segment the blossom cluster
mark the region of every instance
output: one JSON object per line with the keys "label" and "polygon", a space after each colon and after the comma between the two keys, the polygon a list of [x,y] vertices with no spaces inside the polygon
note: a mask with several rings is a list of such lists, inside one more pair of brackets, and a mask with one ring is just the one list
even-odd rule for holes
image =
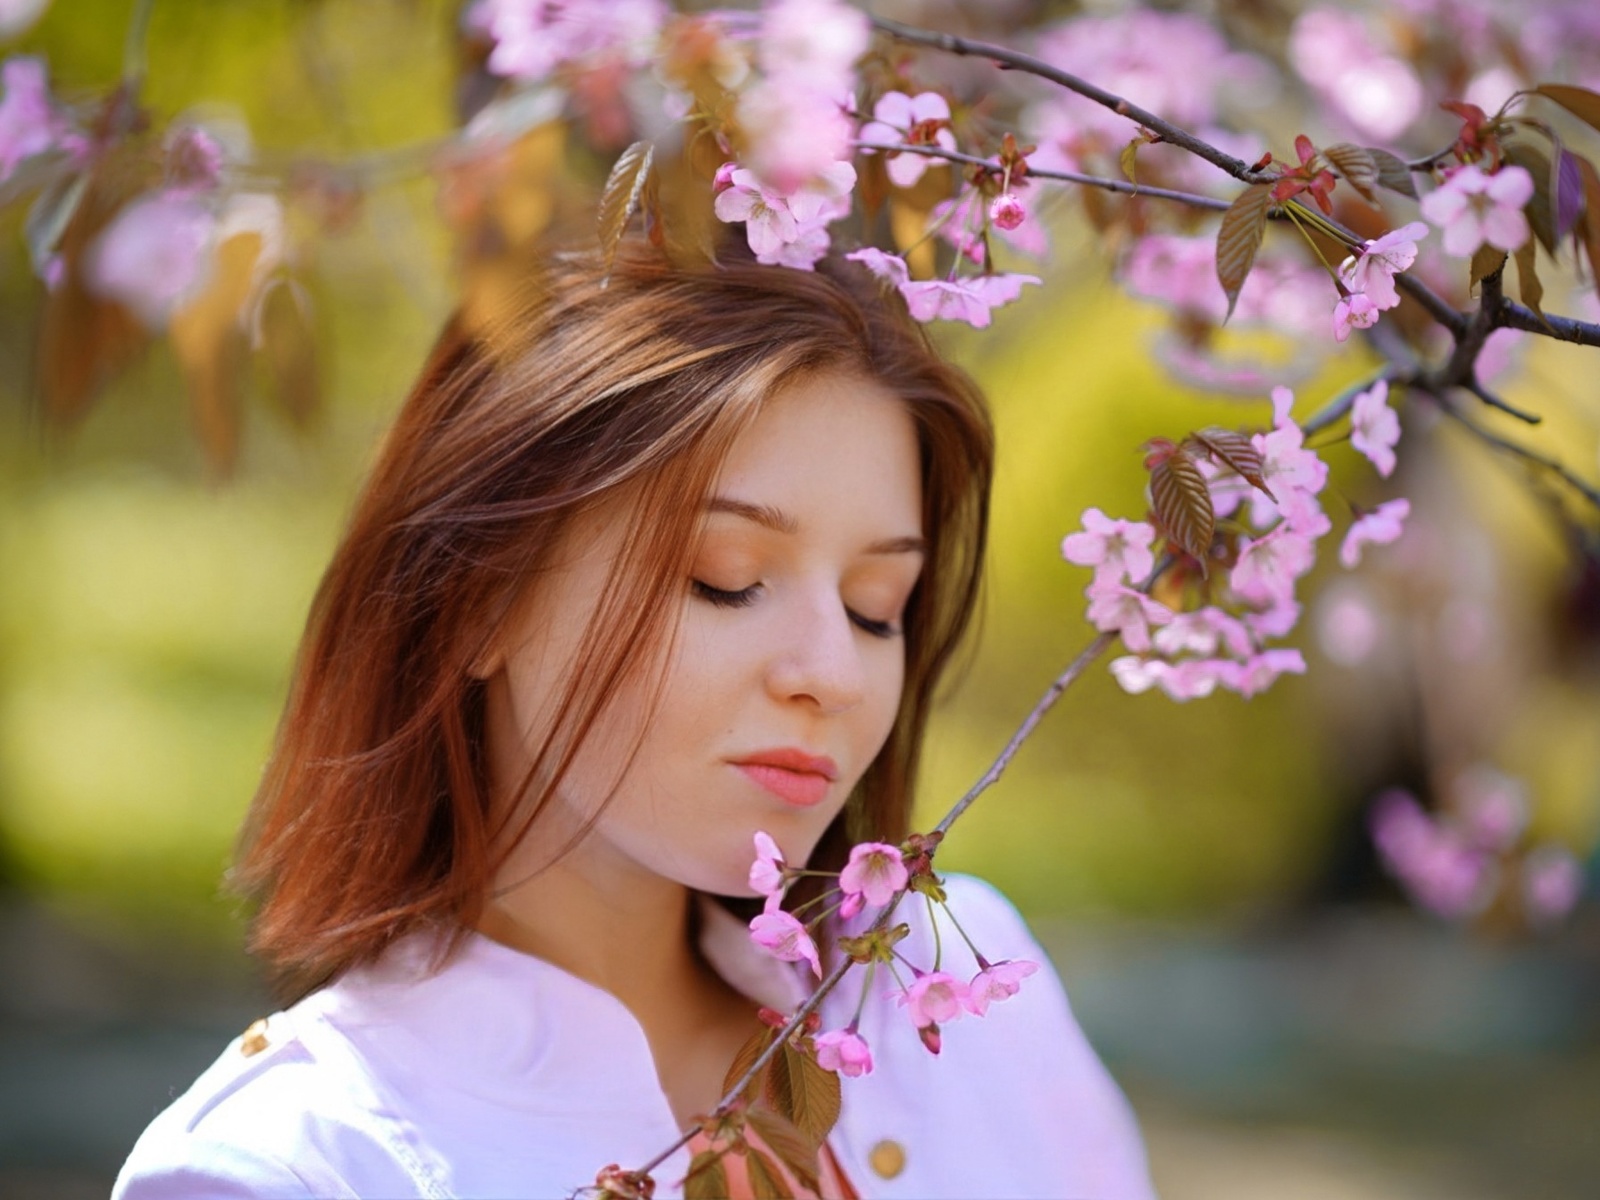
{"label": "blossom cluster", "polygon": [[[914,835],[904,847],[872,842],[854,845],[835,887],[819,899],[838,899],[828,910],[806,922],[782,908],[784,894],[797,873],[786,864],[775,841],[762,830],[754,836],[756,856],[748,875],[750,888],[765,897],[764,910],[750,922],[750,937],[755,944],[782,961],[807,963],[819,979],[823,973],[813,929],[834,917],[836,931],[869,909],[884,910],[920,878],[932,884],[923,890],[945,904],[929,863],[929,847],[937,841]],[[868,963],[862,989],[871,988],[876,968],[881,962],[899,982],[896,962],[910,970],[912,982],[899,984],[893,997],[904,1008],[924,1045],[935,1054],[941,1047],[940,1027],[965,1015],[985,1017],[991,1004],[1017,994],[1023,981],[1038,970],[1038,964],[1025,960],[989,961],[972,945],[979,971],[968,981],[940,968],[938,961],[926,971],[907,960],[894,946],[896,938],[868,936],[856,940],[865,944],[856,961]],[[822,1067],[854,1078],[872,1071],[871,1047],[860,1034],[857,1017],[841,1029],[820,1032],[813,1038],[818,1061]]]}
{"label": "blossom cluster", "polygon": [[1528,925],[1545,928],[1564,917],[1576,904],[1584,887],[1581,868],[1569,850],[1553,841],[1522,848],[1528,817],[1526,787],[1518,780],[1481,764],[1462,773],[1448,789],[1448,810],[1435,816],[1422,807],[1411,792],[1396,788],[1380,793],[1369,812],[1372,836],[1384,863],[1417,904],[1443,918],[1457,920],[1478,916],[1503,896],[1516,905]]}
{"label": "blossom cluster", "polygon": [[[1319,500],[1329,468],[1305,443],[1305,432],[1292,416],[1293,392],[1281,387],[1274,391],[1274,429],[1249,438],[1260,464],[1253,480],[1208,458],[1197,464],[1207,480],[1211,510],[1219,520],[1238,516],[1249,530],[1238,536],[1225,588],[1212,589],[1223,601],[1180,612],[1148,594],[1143,584],[1154,570],[1158,530],[1153,522],[1110,519],[1096,507],[1083,513],[1083,530],[1065,537],[1061,551],[1066,561],[1095,569],[1086,591],[1088,620],[1102,631],[1117,634],[1130,653],[1111,662],[1111,672],[1125,690],[1136,694],[1156,686],[1176,701],[1208,696],[1219,687],[1249,697],[1265,689],[1283,673],[1304,673],[1306,663],[1298,650],[1268,644],[1292,631],[1301,613],[1296,584],[1315,564],[1315,543],[1333,527]],[[1388,382],[1381,380],[1354,398],[1351,408],[1352,443],[1386,476],[1393,470],[1400,423],[1387,402]],[[1399,538],[1410,503],[1399,498],[1356,516],[1345,537],[1340,557],[1347,567],[1356,565],[1364,545],[1389,543]]]}

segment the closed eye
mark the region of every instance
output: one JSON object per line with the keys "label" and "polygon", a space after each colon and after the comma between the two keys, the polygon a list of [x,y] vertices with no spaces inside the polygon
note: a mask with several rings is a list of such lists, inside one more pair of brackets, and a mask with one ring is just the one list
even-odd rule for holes
{"label": "closed eye", "polygon": [[[758,583],[738,590],[721,589],[699,580],[693,580],[692,585],[693,593],[698,597],[718,607],[733,608],[747,607],[755,602],[762,586]],[[848,617],[855,626],[875,638],[886,639],[899,636],[901,631],[890,621],[874,620],[847,608]]]}

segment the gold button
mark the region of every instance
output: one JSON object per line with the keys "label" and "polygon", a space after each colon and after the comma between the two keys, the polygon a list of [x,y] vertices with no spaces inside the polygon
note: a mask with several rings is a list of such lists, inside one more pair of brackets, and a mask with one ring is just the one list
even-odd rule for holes
{"label": "gold button", "polygon": [[874,1145],[869,1153],[869,1163],[873,1170],[883,1179],[891,1179],[897,1176],[903,1171],[906,1161],[905,1149],[897,1142],[885,1139]]}
{"label": "gold button", "polygon": [[269,1043],[266,1033],[268,1022],[266,1018],[261,1018],[253,1022],[243,1033],[239,1051],[246,1057],[254,1056],[267,1048]]}

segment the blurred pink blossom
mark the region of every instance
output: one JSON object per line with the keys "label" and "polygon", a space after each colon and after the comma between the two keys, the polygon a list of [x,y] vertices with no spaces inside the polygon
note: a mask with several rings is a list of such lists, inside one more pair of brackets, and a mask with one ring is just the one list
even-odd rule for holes
{"label": "blurred pink blossom", "polygon": [[1512,848],[1523,833],[1528,821],[1527,788],[1521,781],[1485,764],[1478,764],[1464,771],[1455,779],[1453,788],[1455,807],[1467,836],[1480,848],[1494,852],[1503,852]]}
{"label": "blurred pink blossom", "polygon": [[1576,905],[1583,891],[1583,874],[1578,861],[1566,848],[1553,843],[1546,843],[1531,851],[1523,861],[1521,882],[1523,906],[1530,923],[1537,926],[1550,925],[1565,917]]}
{"label": "blurred pink blossom", "polygon": [[952,152],[958,146],[949,125],[951,114],[947,100],[937,92],[923,92],[914,97],[892,90],[880,97],[874,107],[873,120],[862,125],[858,139],[869,147],[876,147],[890,152],[886,167],[890,180],[902,189],[913,186],[931,166],[945,165],[938,160],[921,154],[896,152],[894,148],[909,144],[937,146]]}
{"label": "blurred pink blossom", "polygon": [[1167,624],[1176,615],[1166,606],[1131,588],[1112,582],[1101,582],[1097,580],[1089,585],[1085,593],[1090,601],[1087,612],[1088,619],[1099,631],[1118,633],[1130,652],[1143,653],[1151,649],[1150,626]]}
{"label": "blurred pink blossom", "polygon": [[1529,226],[1521,207],[1533,196],[1534,186],[1531,175],[1524,168],[1508,164],[1491,176],[1473,163],[1458,168],[1440,187],[1421,198],[1422,215],[1443,231],[1443,250],[1454,257],[1469,257],[1486,243],[1509,253],[1521,247],[1529,238]]}
{"label": "blurred pink blossom", "polygon": [[1346,568],[1353,568],[1359,563],[1364,547],[1368,545],[1386,545],[1398,540],[1402,534],[1404,522],[1410,511],[1410,501],[1404,497],[1381,503],[1376,509],[1362,514],[1352,523],[1341,545],[1339,559]]}
{"label": "blurred pink blossom", "polygon": [[1300,650],[1291,648],[1267,649],[1239,663],[1227,663],[1221,673],[1221,683],[1248,699],[1267,689],[1283,674],[1305,674],[1306,666]]}
{"label": "blurred pink blossom", "polygon": [[1130,694],[1140,694],[1157,685],[1165,675],[1171,672],[1171,664],[1159,658],[1146,658],[1135,655],[1124,655],[1112,660],[1109,665],[1110,672],[1124,691]]}
{"label": "blurred pink blossom", "polygon": [[1376,37],[1366,16],[1327,6],[1305,9],[1291,29],[1288,53],[1296,70],[1332,108],[1365,135],[1381,139],[1393,138],[1407,129],[1420,114],[1426,94],[1413,68]]}
{"label": "blurred pink blossom", "polygon": [[765,6],[758,49],[758,61],[768,76],[807,86],[838,100],[849,95],[854,84],[854,64],[868,49],[871,29],[864,14],[841,0],[773,0]]}
{"label": "blurred pink blossom", "polygon": [[1318,643],[1325,656],[1341,666],[1352,667],[1366,661],[1377,647],[1383,631],[1379,615],[1366,589],[1354,585],[1347,587],[1330,587],[1321,595],[1316,612],[1316,627]]}
{"label": "blurred pink blossom", "polygon": [[151,329],[161,329],[183,303],[194,296],[209,277],[217,220],[209,207],[190,193],[166,191],[143,196],[124,207],[92,245],[87,259],[85,280],[90,288],[100,295],[123,303]]}
{"label": "blurred pink blossom", "polygon": [[848,158],[852,128],[838,95],[805,85],[796,85],[785,77],[768,77],[744,90],[738,102],[738,117],[749,138],[748,166],[764,181],[780,192],[791,192]]}
{"label": "blurred pink blossom", "polygon": [[1382,477],[1387,478],[1394,470],[1396,463],[1394,448],[1402,434],[1398,416],[1388,404],[1388,379],[1380,379],[1370,388],[1354,397],[1351,409],[1351,442],[1355,449],[1369,459]]}
{"label": "blurred pink blossom", "polygon": [[1098,507],[1091,507],[1083,513],[1084,532],[1069,534],[1063,540],[1061,550],[1064,560],[1077,565],[1095,567],[1095,581],[1117,583],[1126,578],[1141,582],[1153,570],[1154,558],[1151,548],[1155,537],[1155,529],[1147,523],[1108,518]]}
{"label": "blurred pink blossom", "polygon": [[[938,236],[951,244],[974,264],[981,266],[985,264],[985,244],[980,234],[985,214],[982,194],[975,188],[967,187],[955,198],[939,201],[929,213],[929,229],[937,228]],[[1015,227],[1009,228],[996,224],[991,226],[1008,246],[1034,258],[1043,258],[1048,252],[1048,241],[1042,224],[1038,221],[1027,221]]]}
{"label": "blurred pink blossom", "polygon": [[464,18],[469,26],[486,34],[494,43],[487,65],[491,73],[524,81],[543,80],[564,64],[611,58],[636,67],[648,62],[669,11],[663,0],[609,0],[602,4],[587,0],[476,0]]}
{"label": "blurred pink blossom", "polygon": [[0,38],[13,38],[26,31],[38,18],[49,4],[49,0],[0,0]]}
{"label": "blurred pink blossom", "polygon": [[868,1043],[852,1029],[826,1031],[815,1037],[818,1064],[824,1068],[848,1077],[857,1077],[870,1073],[874,1064]]}
{"label": "blurred pink blossom", "polygon": [[1019,298],[1023,285],[1042,283],[1038,276],[1015,273],[998,273],[949,279],[905,282],[899,288],[907,303],[910,314],[919,321],[925,322],[937,319],[960,320],[978,328],[986,328],[991,322],[991,310]]}
{"label": "blurred pink blossom", "polygon": [[1433,820],[1407,791],[1392,788],[1375,799],[1369,819],[1373,839],[1385,863],[1418,904],[1443,917],[1453,920],[1479,912],[1492,897],[1496,881],[1489,858],[1469,845],[1455,828]]}
{"label": "blurred pink blossom", "polygon": [[1013,192],[1006,192],[994,199],[990,206],[989,213],[990,219],[998,228],[1008,231],[1015,230],[1026,220],[1026,211],[1020,199]]}
{"label": "blurred pink blossom", "polygon": [[0,101],[0,182],[4,182],[23,160],[57,147],[70,132],[64,120],[53,107],[48,92],[46,68],[43,60],[31,57],[14,57],[5,61],[0,70],[0,80],[4,87],[4,97]]}
{"label": "blurred pink blossom", "polygon": [[1315,558],[1311,539],[1291,531],[1286,524],[1281,524],[1258,539],[1245,542],[1231,576],[1231,588],[1242,598],[1250,603],[1269,606],[1284,600],[1292,600],[1296,580],[1310,570]]}

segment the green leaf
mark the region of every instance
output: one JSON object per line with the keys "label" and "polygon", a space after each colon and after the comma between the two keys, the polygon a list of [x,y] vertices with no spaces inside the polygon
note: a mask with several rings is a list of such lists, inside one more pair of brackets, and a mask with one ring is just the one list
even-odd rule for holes
{"label": "green leaf", "polygon": [[1158,460],[1151,468],[1151,491],[1154,513],[1158,523],[1169,538],[1204,567],[1207,562],[1215,526],[1215,513],[1207,482],[1190,454],[1180,447]]}
{"label": "green leaf", "polygon": [[711,1150],[698,1152],[692,1159],[689,1172],[684,1181],[683,1188],[685,1200],[727,1200],[729,1193],[726,1169],[723,1163],[721,1153]]}
{"label": "green leaf", "polygon": [[819,1147],[837,1121],[841,1106],[841,1084],[838,1074],[821,1067],[813,1056],[786,1043],[783,1056],[787,1060],[794,1100],[792,1119],[797,1128]]}
{"label": "green leaf", "polygon": [[653,143],[641,140],[632,144],[617,159],[603,189],[598,209],[598,233],[605,270],[608,276],[615,257],[617,247],[634,213],[638,208],[650,174],[654,158]]}
{"label": "green leaf", "polygon": [[1505,143],[1504,152],[1506,161],[1527,169],[1534,183],[1534,193],[1524,208],[1529,224],[1539,241],[1553,257],[1556,252],[1557,238],[1552,199],[1552,179],[1553,171],[1551,159],[1536,147],[1528,143],[1519,141]]}
{"label": "green leaf", "polygon": [[1223,216],[1217,242],[1217,275],[1228,300],[1227,317],[1231,317],[1240,291],[1252,268],[1256,254],[1264,235],[1271,198],[1271,185],[1257,184],[1248,188],[1235,199]]}
{"label": "green leaf", "polygon": [[1137,152],[1140,146],[1149,140],[1141,135],[1132,139],[1122,150],[1119,157],[1119,163],[1124,174],[1129,181],[1137,186],[1136,167]]}
{"label": "green leaf", "polygon": [[1582,120],[1596,130],[1600,130],[1600,94],[1582,87],[1562,84],[1542,84],[1533,89],[1535,93],[1549,98]]}
{"label": "green leaf", "polygon": [[1350,143],[1339,143],[1322,149],[1322,154],[1337,173],[1341,176],[1370,204],[1377,204],[1375,188],[1379,181],[1379,167],[1372,151]]}
{"label": "green leaf", "polygon": [[758,1107],[748,1110],[747,1122],[763,1142],[793,1173],[803,1186],[814,1192],[819,1192],[819,1146],[810,1142],[804,1134],[791,1123],[778,1114],[766,1108]]}
{"label": "green leaf", "polygon": [[1383,149],[1368,147],[1366,152],[1371,155],[1377,170],[1377,181],[1380,186],[1415,200],[1418,196],[1411,170],[1401,158]]}
{"label": "green leaf", "polygon": [[1250,438],[1237,432],[1216,427],[1192,433],[1186,443],[1200,447],[1218,464],[1229,468],[1272,499],[1276,499],[1264,480],[1262,473],[1264,468],[1263,457]]}
{"label": "green leaf", "polygon": [[794,1200],[794,1194],[775,1163],[757,1148],[751,1147],[745,1159],[749,1179],[755,1200]]}
{"label": "green leaf", "polygon": [[1475,288],[1485,278],[1503,269],[1508,257],[1505,251],[1486,243],[1473,254],[1470,265],[1469,287]]}

